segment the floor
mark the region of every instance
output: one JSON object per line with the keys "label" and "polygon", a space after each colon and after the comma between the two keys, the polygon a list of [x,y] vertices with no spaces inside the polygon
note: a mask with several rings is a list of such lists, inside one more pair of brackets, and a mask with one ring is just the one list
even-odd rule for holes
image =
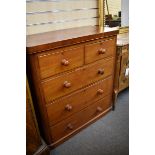
{"label": "floor", "polygon": [[100,119],[70,139],[56,148],[56,149],[52,150],[51,155],[128,155],[129,153],[129,89],[126,89],[119,94],[118,97],[115,111],[113,111],[109,112],[106,116]]}

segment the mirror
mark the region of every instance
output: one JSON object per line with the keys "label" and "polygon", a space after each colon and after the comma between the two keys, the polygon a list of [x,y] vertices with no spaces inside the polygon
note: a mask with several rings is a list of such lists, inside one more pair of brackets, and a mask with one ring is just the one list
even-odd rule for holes
{"label": "mirror", "polygon": [[115,26],[122,27],[128,27],[129,25],[129,0],[105,0],[105,27],[117,27]]}

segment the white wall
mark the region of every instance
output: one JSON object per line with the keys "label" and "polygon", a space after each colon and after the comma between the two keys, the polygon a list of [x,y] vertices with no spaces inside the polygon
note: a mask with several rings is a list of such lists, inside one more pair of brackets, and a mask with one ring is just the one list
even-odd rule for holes
{"label": "white wall", "polygon": [[121,16],[122,14],[121,21],[121,25],[122,27],[127,26],[129,26],[129,0],[122,0],[121,10],[122,10]]}
{"label": "white wall", "polygon": [[[109,9],[109,13],[113,15],[118,15],[118,11],[121,11],[121,0],[107,0],[108,2]],[[105,14],[109,14],[107,12],[106,4],[105,7]]]}

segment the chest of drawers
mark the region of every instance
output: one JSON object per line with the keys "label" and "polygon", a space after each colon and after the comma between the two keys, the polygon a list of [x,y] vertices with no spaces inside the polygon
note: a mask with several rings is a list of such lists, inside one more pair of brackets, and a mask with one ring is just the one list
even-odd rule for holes
{"label": "chest of drawers", "polygon": [[39,125],[46,141],[51,147],[54,147],[66,140],[73,135],[111,110],[112,106],[112,99],[113,87],[116,50],[116,39],[118,31],[117,29],[106,29],[101,31],[98,26],[89,26],[87,27],[75,28],[27,36],[27,72],[31,86],[35,107],[38,114]]}

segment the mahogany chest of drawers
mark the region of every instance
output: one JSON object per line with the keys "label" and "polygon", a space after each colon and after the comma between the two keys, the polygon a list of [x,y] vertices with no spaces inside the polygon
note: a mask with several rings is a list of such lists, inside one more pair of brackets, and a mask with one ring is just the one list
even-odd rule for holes
{"label": "mahogany chest of drawers", "polygon": [[27,73],[31,82],[31,88],[33,92],[34,103],[38,114],[40,127],[47,143],[52,147],[54,147],[61,143],[88,125],[104,115],[112,109],[112,102],[114,74],[116,51],[116,42],[118,30],[113,28],[101,30],[96,26],[89,26],[87,27],[75,28],[27,36]]}

